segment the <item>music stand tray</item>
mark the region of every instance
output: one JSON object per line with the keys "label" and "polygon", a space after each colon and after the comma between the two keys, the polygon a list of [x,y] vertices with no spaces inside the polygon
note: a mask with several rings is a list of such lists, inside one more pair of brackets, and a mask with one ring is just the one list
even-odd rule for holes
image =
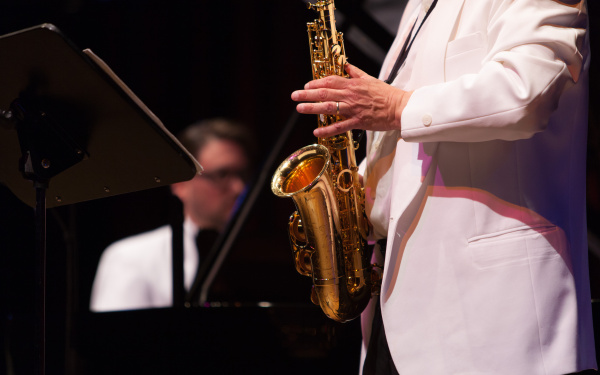
{"label": "music stand tray", "polygon": [[0,37],[0,49],[5,57],[0,60],[0,109],[10,120],[0,120],[0,183],[4,184],[21,200],[31,206],[35,206],[35,195],[30,183],[23,176],[26,160],[20,160],[25,152],[30,151],[30,167],[40,177],[51,181],[47,188],[47,207],[69,204],[162,186],[190,179],[202,169],[196,160],[179,143],[160,121],[110,69],[105,63],[89,50],[79,51],[53,24],[44,24]]}

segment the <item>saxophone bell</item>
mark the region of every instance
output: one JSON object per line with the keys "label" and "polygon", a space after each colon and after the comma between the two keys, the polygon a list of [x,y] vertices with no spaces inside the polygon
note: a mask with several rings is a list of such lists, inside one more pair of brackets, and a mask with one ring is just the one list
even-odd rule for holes
{"label": "saxophone bell", "polygon": [[313,278],[313,287],[311,299],[314,303],[319,305],[327,316],[336,321],[345,322],[355,318],[363,311],[371,296],[371,267],[362,265],[369,264],[367,258],[370,254],[363,254],[360,248],[352,248],[352,252],[337,251],[343,247],[339,234],[343,229],[339,219],[340,215],[336,202],[336,191],[329,170],[331,157],[328,148],[322,145],[316,144],[304,147],[289,156],[279,167],[273,177],[271,187],[274,194],[280,197],[291,197],[297,209],[291,216],[289,226],[289,235],[296,268],[299,273]]}

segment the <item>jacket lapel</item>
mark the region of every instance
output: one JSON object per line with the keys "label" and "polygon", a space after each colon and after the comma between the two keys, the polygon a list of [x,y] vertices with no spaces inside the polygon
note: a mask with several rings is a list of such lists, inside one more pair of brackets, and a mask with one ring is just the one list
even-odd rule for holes
{"label": "jacket lapel", "polygon": [[[421,41],[427,41],[414,46],[418,49],[415,63],[412,74],[416,76],[419,86],[423,86],[445,82],[445,60],[447,45],[452,37],[455,26],[458,22],[458,17],[466,0],[439,0],[427,21],[428,27],[424,28]],[[382,289],[382,300],[384,304],[393,292],[395,284],[395,279],[398,275],[403,249],[402,241],[409,237],[396,235],[398,222],[390,222],[387,249],[396,249],[395,253],[391,251],[386,252],[385,264],[388,269],[384,277],[391,280],[384,280],[384,286],[389,286],[387,290]],[[395,197],[392,201],[392,212],[399,212],[412,211],[406,215],[412,219],[415,215],[414,209],[419,210],[418,203],[412,202],[418,205],[409,209],[406,197]],[[409,196],[423,196],[425,187],[422,182],[418,182],[413,186],[414,194]],[[431,144],[427,147],[437,148],[437,144]],[[428,155],[436,152],[429,150]],[[396,174],[394,183],[398,183]],[[392,271],[388,268],[397,267]],[[401,227],[407,227],[405,222]]]}

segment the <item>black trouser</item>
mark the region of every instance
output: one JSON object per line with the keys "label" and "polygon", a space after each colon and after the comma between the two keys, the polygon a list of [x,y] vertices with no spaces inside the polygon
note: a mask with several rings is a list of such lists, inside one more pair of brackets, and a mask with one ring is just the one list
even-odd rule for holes
{"label": "black trouser", "polygon": [[[398,375],[398,373],[393,362],[388,346],[382,319],[379,296],[376,296],[376,306],[372,324],[371,335],[363,368],[363,375]],[[380,246],[380,250],[383,256],[385,257],[386,240],[384,239],[377,242]]]}

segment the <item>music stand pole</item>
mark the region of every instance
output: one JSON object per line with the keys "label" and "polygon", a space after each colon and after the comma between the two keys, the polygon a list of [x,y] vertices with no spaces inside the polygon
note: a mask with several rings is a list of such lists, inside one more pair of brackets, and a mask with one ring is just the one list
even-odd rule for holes
{"label": "music stand pole", "polygon": [[39,374],[45,374],[45,362],[46,352],[45,348],[46,338],[46,261],[47,257],[46,250],[46,194],[47,184],[35,181],[34,185],[36,192],[35,225],[36,241],[37,268],[37,292],[38,296],[37,301],[38,319],[36,332],[38,349],[39,367]]}
{"label": "music stand pole", "polygon": [[35,243],[36,265],[36,312],[38,317],[35,328],[38,363],[38,374],[44,375],[46,363],[46,282],[47,260],[46,225],[46,197],[50,179],[83,160],[83,156],[79,146],[61,135],[61,121],[50,113],[47,108],[35,98],[25,96],[16,99],[11,103],[10,111],[2,111],[2,117],[16,129],[21,156],[19,160],[18,168],[24,179],[32,181],[35,192]]}

